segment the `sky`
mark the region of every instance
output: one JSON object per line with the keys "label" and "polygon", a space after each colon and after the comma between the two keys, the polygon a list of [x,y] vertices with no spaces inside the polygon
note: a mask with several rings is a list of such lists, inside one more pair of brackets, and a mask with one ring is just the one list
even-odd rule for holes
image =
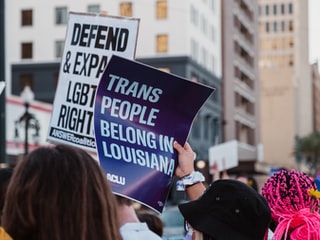
{"label": "sky", "polygon": [[317,60],[320,65],[320,0],[309,0],[309,62],[313,64]]}

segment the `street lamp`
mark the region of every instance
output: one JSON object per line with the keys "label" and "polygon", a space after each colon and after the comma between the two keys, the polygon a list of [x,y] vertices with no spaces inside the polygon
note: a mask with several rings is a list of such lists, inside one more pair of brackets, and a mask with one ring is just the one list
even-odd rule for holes
{"label": "street lamp", "polygon": [[17,139],[19,138],[19,134],[18,127],[21,122],[24,122],[25,137],[24,144],[24,154],[26,155],[28,154],[29,146],[29,128],[34,128],[36,133],[32,136],[38,141],[39,135],[40,125],[39,127],[39,122],[35,117],[34,115],[29,112],[29,108],[30,104],[34,99],[34,94],[31,89],[30,86],[25,86],[20,96],[24,103],[25,109],[25,111],[23,115],[16,121],[15,122],[15,138]]}

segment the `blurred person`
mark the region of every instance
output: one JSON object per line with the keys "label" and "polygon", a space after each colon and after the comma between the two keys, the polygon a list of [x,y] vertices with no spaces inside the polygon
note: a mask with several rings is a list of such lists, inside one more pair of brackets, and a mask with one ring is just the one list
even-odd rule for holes
{"label": "blurred person", "polygon": [[141,209],[137,210],[137,215],[140,222],[143,222],[147,223],[149,229],[161,237],[162,238],[164,225],[160,217],[154,212],[150,210],[144,209]]}
{"label": "blurred person", "polygon": [[320,240],[320,199],[319,201],[320,192],[318,191],[313,178],[305,173],[293,169],[291,170],[281,170],[275,173],[267,179],[262,188],[261,194],[264,196],[268,203],[271,210],[272,218],[271,230],[273,231],[273,240]]}
{"label": "blurred person", "polygon": [[200,240],[229,240],[233,239],[242,240],[263,240],[267,233],[271,218],[270,209],[266,201],[257,191],[245,184],[237,180],[229,179],[221,179],[215,181],[206,189],[203,183],[204,179],[199,172],[195,172],[193,162],[195,158],[195,153],[187,142],[183,147],[175,141],[174,146],[178,153],[178,165],[176,169],[175,174],[185,186],[185,190],[188,196],[191,201],[179,205],[179,209],[186,220],[188,233],[185,239]]}
{"label": "blurred person", "polygon": [[108,183],[105,175],[95,159],[83,150],[64,145],[59,145],[50,147],[41,147],[31,152],[23,159],[16,166],[9,184],[5,201],[2,222],[2,226],[14,240],[58,240],[114,239],[117,240],[121,239],[117,223],[116,203],[115,198]]}
{"label": "blurred person", "polygon": [[258,188],[258,184],[255,178],[249,174],[242,172],[243,173],[239,173],[235,178],[235,179],[240,181],[243,182],[251,187],[257,191],[259,191]]}
{"label": "blurred person", "polygon": [[223,170],[220,174],[220,170],[219,172],[218,167],[218,166],[217,162],[214,162],[213,166],[212,164],[210,168],[212,175],[212,181],[215,181],[221,179],[229,179],[229,176],[227,170],[225,168],[225,159],[223,159]]}
{"label": "blurred person", "polygon": [[127,198],[122,196],[116,195],[117,204],[118,224],[122,238],[124,240],[161,240],[161,237],[157,235],[157,234],[150,230],[146,222],[141,222],[138,217],[134,208],[132,199]]}

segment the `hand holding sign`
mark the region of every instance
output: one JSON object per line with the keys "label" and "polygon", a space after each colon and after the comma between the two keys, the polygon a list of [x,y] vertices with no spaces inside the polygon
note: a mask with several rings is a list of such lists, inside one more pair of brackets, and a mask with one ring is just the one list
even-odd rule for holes
{"label": "hand holding sign", "polygon": [[133,58],[135,54],[137,36],[139,23],[139,19],[107,16],[92,14],[70,13],[69,18],[64,51],[62,58],[57,89],[54,101],[52,116],[48,136],[49,141],[74,145],[95,152],[96,148],[93,126],[93,107],[98,83],[110,58],[114,54],[128,58]]}
{"label": "hand holding sign", "polygon": [[[162,211],[168,194],[177,159],[177,154],[174,150],[173,145],[174,140],[184,144],[189,133],[194,117],[214,89],[187,80],[179,77],[142,64],[117,56],[113,55],[104,73],[97,90],[94,111],[94,129],[100,163],[106,172],[114,193],[118,195],[122,195],[142,203],[152,208],[158,212]],[[183,95],[176,94],[181,90],[185,91]],[[196,97],[190,100],[191,94]]]}

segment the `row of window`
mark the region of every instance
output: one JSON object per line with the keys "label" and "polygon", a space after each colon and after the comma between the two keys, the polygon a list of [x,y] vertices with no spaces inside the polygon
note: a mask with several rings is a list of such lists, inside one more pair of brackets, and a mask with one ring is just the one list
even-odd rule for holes
{"label": "row of window", "polygon": [[[156,36],[156,52],[159,53],[164,53],[168,52],[168,35],[166,34],[160,34]],[[33,57],[33,43],[31,42],[24,42],[22,43],[21,44],[21,59],[32,59]],[[55,58],[61,58],[63,53],[64,43],[64,41],[62,40],[60,41],[56,41],[55,44],[55,50],[54,48],[55,54]]]}
{"label": "row of window", "polygon": [[[66,24],[67,22],[68,11],[67,7],[59,7],[55,8],[55,24],[59,25]],[[31,9],[24,9],[22,10],[21,11],[21,26],[32,26],[33,24],[33,10]]]}
{"label": "row of window", "polygon": [[260,22],[259,25],[259,29],[261,33],[263,32],[267,33],[274,32],[274,33],[279,32],[293,32],[294,28],[294,25],[292,20],[285,21],[283,20],[279,22],[278,21],[268,22]]}
{"label": "row of window", "polygon": [[[216,141],[216,139],[219,135],[219,130],[221,127],[219,123],[219,119],[215,118],[211,115],[198,115],[194,121],[191,134],[193,138],[198,139],[205,139],[205,140],[210,142],[210,145],[214,145]],[[210,129],[210,131],[207,130]]]}
{"label": "row of window", "polygon": [[209,56],[207,51],[206,48],[202,47],[200,47],[198,42],[196,40],[192,39],[191,40],[191,57],[198,63],[199,63],[205,67],[211,72],[215,72],[216,63],[214,55]]}
{"label": "row of window", "polygon": [[243,110],[243,112],[248,113],[246,114],[254,115],[255,111],[254,110],[254,103],[250,102],[248,99],[236,92],[235,93],[235,106]]}
{"label": "row of window", "polygon": [[292,3],[288,3],[287,5],[283,3],[279,4],[276,3],[272,5],[271,4],[261,5],[259,7],[259,15],[261,16],[265,15],[266,16],[272,15],[271,14],[276,16],[277,15],[281,14],[282,15],[289,14],[293,14],[293,5]]}
{"label": "row of window", "polygon": [[[199,48],[198,44],[194,41],[192,41],[191,44],[191,54],[194,59],[205,66],[209,65],[208,64],[209,59],[208,58],[208,54],[204,47],[202,49],[201,54],[202,58],[199,58]],[[164,53],[168,52],[168,35],[166,34],[160,34],[156,36],[156,52],[159,53]],[[25,43],[21,43],[21,59],[32,59],[33,57],[33,43],[31,42],[23,42]],[[64,46],[64,42],[65,41],[61,40],[55,42],[54,53],[55,58],[61,58],[63,53]],[[211,69],[214,73],[215,61],[214,56],[212,56],[211,62],[210,67],[211,65]]]}
{"label": "row of window", "polygon": [[238,33],[242,35],[247,41],[253,44],[254,42],[254,36],[243,23],[242,23],[237,15],[235,15],[233,19],[233,23],[235,28],[238,29]]}
{"label": "row of window", "polygon": [[235,123],[236,127],[235,132],[236,130],[236,139],[241,142],[244,143],[246,143],[250,145],[255,145],[255,130],[252,128],[237,121]]}
{"label": "row of window", "polygon": [[260,49],[263,49],[264,51],[279,50],[293,50],[294,46],[294,38],[293,36],[289,36],[289,37],[276,38],[270,39],[261,39],[260,42]]}
{"label": "row of window", "polygon": [[199,27],[200,25],[200,28],[204,35],[208,36],[209,40],[210,38],[213,43],[215,39],[215,33],[214,26],[210,26],[210,25],[205,17],[198,12],[197,8],[196,8],[192,5],[191,4],[190,11],[190,20],[192,24],[196,27]]}
{"label": "row of window", "polygon": [[253,90],[255,86],[254,85],[254,80],[252,79],[237,66],[235,66],[234,69],[234,77],[239,80],[246,86],[250,89]]}
{"label": "row of window", "polygon": [[234,52],[238,54],[249,66],[253,67],[254,65],[254,58],[249,54],[247,50],[242,47],[237,41],[234,41]]}
{"label": "row of window", "polygon": [[[167,0],[158,0],[156,3],[156,19],[167,19],[168,15],[168,9]],[[133,12],[133,6],[132,2],[124,2],[120,3],[120,13],[119,11],[120,16],[132,17],[134,15]]]}
{"label": "row of window", "polygon": [[236,0],[235,2],[237,3],[242,12],[242,14],[244,14],[251,22],[254,21],[254,12],[250,10],[250,9],[246,2],[242,0]]}
{"label": "row of window", "polygon": [[[67,24],[68,8],[66,7],[59,7],[55,8],[55,24],[59,25],[62,24]],[[165,19],[168,17],[167,0],[158,0],[156,3],[156,18],[159,19]],[[33,10],[31,9],[25,9],[21,11],[21,25],[24,26],[32,26],[33,24]],[[120,16],[124,16],[131,17],[133,16],[132,3],[130,2],[122,2],[124,3],[120,3],[120,7],[119,12]],[[93,13],[97,13],[101,12],[100,5],[96,4],[97,5],[90,5],[87,7],[87,11]]]}
{"label": "row of window", "polygon": [[260,57],[259,65],[264,68],[277,67],[290,67],[294,66],[294,56],[291,54],[287,55],[280,55],[270,56]]}

